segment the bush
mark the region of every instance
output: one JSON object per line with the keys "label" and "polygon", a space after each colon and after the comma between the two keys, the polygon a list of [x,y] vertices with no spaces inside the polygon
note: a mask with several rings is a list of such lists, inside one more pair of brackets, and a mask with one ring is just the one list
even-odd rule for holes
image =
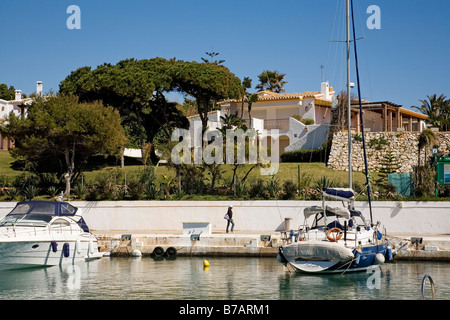
{"label": "bush", "polygon": [[236,197],[241,198],[242,198],[248,195],[248,187],[244,184],[246,183],[241,182],[237,182],[235,185],[235,191]]}
{"label": "bush", "polygon": [[281,187],[279,185],[279,181],[272,176],[272,178],[268,181],[266,183],[266,189],[268,192],[270,197],[272,198],[276,198],[278,194],[278,193],[281,189]]}
{"label": "bush", "polygon": [[304,118],[300,115],[299,114],[295,114],[291,116],[293,118],[302,123],[306,125],[314,125],[314,123],[315,123],[313,119],[308,118]]}
{"label": "bush", "polygon": [[304,118],[300,121],[304,124],[307,125],[314,125],[314,123],[315,123],[313,119],[308,118]]}
{"label": "bush", "polygon": [[263,179],[259,179],[252,183],[250,185],[249,192],[248,192],[250,197],[253,198],[265,197],[264,191],[265,190],[264,181]]}
{"label": "bush", "polygon": [[324,191],[328,188],[332,188],[335,187],[335,182],[329,179],[325,176],[316,181],[315,186],[316,188],[319,192]]}
{"label": "bush", "polygon": [[297,185],[293,182],[290,180],[286,180],[283,184],[282,191],[283,189],[282,199],[287,200],[292,199],[296,197],[298,193]]}
{"label": "bush", "polygon": [[31,200],[37,196],[38,194],[38,189],[33,185],[29,185],[29,186],[25,188],[24,193],[25,197],[27,200]]}
{"label": "bush", "polygon": [[9,200],[16,200],[19,195],[19,190],[17,188],[13,187],[6,190],[6,195],[7,195]]}
{"label": "bush", "polygon": [[47,188],[47,192],[48,194],[51,198],[55,198],[57,195],[59,191],[57,187],[53,186],[51,186]]}
{"label": "bush", "polygon": [[329,154],[331,147],[331,141],[327,141],[322,144],[322,146],[316,149],[311,149],[309,150],[303,149],[292,151],[285,152],[280,155],[281,162],[327,162]]}
{"label": "bush", "polygon": [[78,199],[82,199],[86,192],[86,188],[82,185],[80,184],[78,184],[74,186],[73,191],[75,195]]}
{"label": "bush", "polygon": [[[157,197],[160,193],[160,189],[157,189],[156,185],[152,182],[145,185],[145,192],[147,199],[152,200],[156,199]],[[181,190],[180,188],[177,189]]]}

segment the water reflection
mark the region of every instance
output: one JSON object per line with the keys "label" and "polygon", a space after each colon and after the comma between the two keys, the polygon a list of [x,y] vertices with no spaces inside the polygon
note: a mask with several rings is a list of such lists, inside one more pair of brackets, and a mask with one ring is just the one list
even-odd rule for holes
{"label": "water reflection", "polygon": [[148,257],[141,258],[108,258],[68,267],[58,267],[0,272],[0,299],[67,299],[86,300],[90,299],[107,300],[125,299],[142,300],[146,299],[191,300],[199,299],[208,300],[222,299],[229,300],[241,299],[246,300],[262,299],[267,300],[322,300],[338,299],[342,300],[371,299],[421,299],[421,282],[424,274],[431,274],[436,285],[438,299],[450,299],[450,280],[448,276],[450,263],[399,262],[386,264],[379,269],[369,273],[365,272],[324,275],[291,274],[273,258],[208,258],[211,267],[203,268],[203,257],[179,257],[175,259],[152,259]]}

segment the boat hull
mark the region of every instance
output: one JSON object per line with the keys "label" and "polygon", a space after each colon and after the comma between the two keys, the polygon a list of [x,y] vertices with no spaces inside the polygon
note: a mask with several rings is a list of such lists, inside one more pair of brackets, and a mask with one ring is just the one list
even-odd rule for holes
{"label": "boat hull", "polygon": [[5,270],[36,267],[43,267],[59,265],[66,265],[78,263],[99,258],[102,256],[98,251],[97,244],[97,239],[89,237],[85,239],[52,241],[48,240],[32,240],[14,241],[0,242],[0,270]]}
{"label": "boat hull", "polygon": [[287,267],[297,272],[310,273],[337,273],[363,271],[367,270],[370,267],[382,263],[379,258],[378,260],[379,255],[386,256],[388,242],[374,245],[366,245],[356,250],[356,248],[351,249],[353,256],[343,260],[334,258],[332,259],[326,259],[317,257],[309,260],[297,255],[293,256],[286,253],[286,248],[280,247],[279,250],[277,259]]}

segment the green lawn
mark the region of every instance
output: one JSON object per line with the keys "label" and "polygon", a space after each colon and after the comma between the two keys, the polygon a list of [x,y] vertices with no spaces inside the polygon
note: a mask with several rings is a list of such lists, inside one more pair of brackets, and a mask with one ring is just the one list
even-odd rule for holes
{"label": "green lawn", "polygon": [[14,158],[10,155],[9,151],[0,150],[0,176],[13,177],[21,173],[11,168],[11,164],[14,160]]}
{"label": "green lawn", "polygon": [[[302,181],[308,181],[312,184],[316,181],[324,177],[337,183],[342,186],[348,185],[348,172],[344,171],[338,171],[327,168],[324,163],[280,163],[278,171],[274,177],[280,181],[291,180],[297,184],[299,166]],[[119,173],[124,178],[134,174],[140,172],[144,169],[144,165],[128,165],[123,168],[110,166],[97,170],[89,171],[84,173],[84,179],[87,184],[93,183],[100,177],[107,175],[115,171]],[[4,177],[8,180],[12,180],[15,177],[23,174],[25,172],[14,170],[11,166],[15,159],[10,155],[8,151],[0,151],[0,177]],[[232,173],[232,165],[226,164],[222,166],[223,173],[222,177],[216,185],[226,185],[231,181]],[[175,171],[164,165],[161,165],[156,168],[156,179],[162,181],[162,175],[167,175],[172,178],[175,178]],[[272,178],[266,175],[261,175],[260,168],[255,168],[250,173],[246,181],[250,182],[259,179],[267,180]],[[365,181],[364,173],[358,172],[353,173],[353,182],[363,185]],[[245,165],[238,169],[238,179],[241,179],[252,165]]]}

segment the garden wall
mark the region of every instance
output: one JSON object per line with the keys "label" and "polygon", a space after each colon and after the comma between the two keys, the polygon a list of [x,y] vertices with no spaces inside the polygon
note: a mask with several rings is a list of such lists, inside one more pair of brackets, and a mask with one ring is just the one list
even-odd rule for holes
{"label": "garden wall", "polygon": [[[400,166],[397,173],[404,173],[413,172],[413,167],[418,165],[418,137],[420,133],[416,132],[366,132],[365,136],[366,146],[366,152],[368,160],[368,166],[369,170],[378,172],[382,166],[382,162],[390,151]],[[348,171],[348,136],[346,132],[339,132],[334,135],[328,162],[328,167],[337,170],[341,170]],[[362,146],[361,135],[353,134],[352,145],[352,163],[353,171],[364,171],[364,159]],[[437,139],[437,144],[439,147],[439,152],[446,154],[450,153],[450,132],[435,132]],[[421,150],[421,163],[424,163],[425,156],[432,156],[431,146],[425,150]]]}

